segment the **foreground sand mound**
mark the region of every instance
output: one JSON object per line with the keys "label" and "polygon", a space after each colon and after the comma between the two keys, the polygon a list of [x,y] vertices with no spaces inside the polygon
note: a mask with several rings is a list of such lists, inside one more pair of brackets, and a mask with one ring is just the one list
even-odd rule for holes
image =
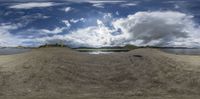
{"label": "foreground sand mound", "polygon": [[88,96],[102,97],[123,96],[140,96],[171,95],[200,95],[200,75],[199,71],[184,68],[192,65],[186,62],[176,60],[176,57],[180,59],[180,56],[166,54],[166,53],[153,49],[139,49],[125,53],[119,53],[104,55],[88,55],[90,54],[76,52],[66,48],[43,48],[39,49],[36,49],[32,51],[21,54],[14,55],[0,56],[0,96],[28,96],[32,97],[37,96],[63,96],[61,95],[70,96],[77,96],[81,97]]}

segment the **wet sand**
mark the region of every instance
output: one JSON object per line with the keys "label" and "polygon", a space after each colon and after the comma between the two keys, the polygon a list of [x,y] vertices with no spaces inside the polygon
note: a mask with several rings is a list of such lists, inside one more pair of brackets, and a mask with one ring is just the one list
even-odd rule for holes
{"label": "wet sand", "polygon": [[97,55],[92,55],[90,54],[77,52],[67,48],[41,48],[20,54],[0,56],[0,98],[3,99],[74,99],[106,99],[104,98],[113,99],[185,99],[200,99],[200,90],[200,56],[178,55],[170,54],[162,52],[156,49],[138,49],[128,52]]}

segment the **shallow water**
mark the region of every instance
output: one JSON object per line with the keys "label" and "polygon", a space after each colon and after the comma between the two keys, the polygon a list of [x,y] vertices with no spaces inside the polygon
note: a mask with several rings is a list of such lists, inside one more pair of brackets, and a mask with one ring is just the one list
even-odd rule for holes
{"label": "shallow water", "polygon": [[103,54],[110,54],[115,52],[105,52],[99,51],[95,51],[93,52],[87,52],[90,54],[96,54],[94,55]]}
{"label": "shallow water", "polygon": [[[200,49],[173,49],[170,48],[166,49],[160,49],[163,51],[169,53],[181,55],[200,55]],[[80,50],[80,52],[83,52],[91,54],[108,54],[115,53],[124,52],[128,52],[128,50]]]}
{"label": "shallow water", "polygon": [[31,49],[17,48],[0,48],[0,55],[6,55],[17,54],[27,52],[31,50]]}
{"label": "shallow water", "polygon": [[123,52],[127,52],[130,50],[122,49],[77,49],[77,51],[91,54],[107,54],[116,53]]}
{"label": "shallow water", "polygon": [[[163,51],[169,53],[181,55],[200,55],[200,49],[160,49]],[[6,55],[17,54],[27,52],[31,50],[32,49],[17,48],[0,48],[0,55]],[[79,52],[83,52],[91,54],[108,54],[115,53],[124,52],[128,52],[125,50],[112,50],[114,51],[110,50],[108,51],[104,50],[104,51],[99,50],[93,51],[95,50],[83,50],[85,51],[81,51]]]}
{"label": "shallow water", "polygon": [[[200,55],[200,49],[160,49],[163,51],[169,53],[181,55]],[[108,54],[115,53],[124,52],[128,52],[123,50],[118,51],[114,50],[110,50],[108,51],[88,51],[89,54]]]}
{"label": "shallow water", "polygon": [[200,49],[160,49],[163,51],[169,53],[181,55],[200,55]]}

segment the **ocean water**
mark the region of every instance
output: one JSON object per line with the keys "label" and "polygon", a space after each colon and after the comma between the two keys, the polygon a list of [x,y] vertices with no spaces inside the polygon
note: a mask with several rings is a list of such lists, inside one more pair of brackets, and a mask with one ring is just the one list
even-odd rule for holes
{"label": "ocean water", "polygon": [[6,55],[17,54],[27,52],[31,50],[31,49],[17,48],[0,48],[0,55]]}
{"label": "ocean water", "polygon": [[169,53],[181,55],[200,55],[200,49],[160,49],[163,51]]}

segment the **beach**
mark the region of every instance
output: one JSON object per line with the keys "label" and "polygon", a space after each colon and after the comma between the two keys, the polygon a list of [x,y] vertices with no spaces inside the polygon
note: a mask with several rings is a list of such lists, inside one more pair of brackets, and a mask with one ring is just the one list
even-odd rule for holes
{"label": "beach", "polygon": [[24,53],[9,55],[0,55],[0,98],[3,99],[24,99],[106,99],[104,98],[113,99],[187,99],[191,98],[196,99],[200,99],[200,56],[184,55],[178,55],[166,53],[156,49],[145,48],[137,49],[128,52],[93,55],[76,51],[69,48],[50,47],[48,48],[38,48]]}

